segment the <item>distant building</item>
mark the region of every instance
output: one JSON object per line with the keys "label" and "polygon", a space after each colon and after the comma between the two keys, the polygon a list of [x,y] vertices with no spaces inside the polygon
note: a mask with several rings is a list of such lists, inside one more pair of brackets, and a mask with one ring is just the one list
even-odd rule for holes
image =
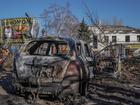
{"label": "distant building", "polygon": [[100,50],[104,48],[105,46],[110,44],[115,45],[113,48],[114,51],[116,56],[121,53],[122,56],[127,56],[132,55],[134,51],[140,48],[140,29],[138,29],[126,26],[121,26],[105,25],[99,25],[100,29],[94,26],[90,26],[89,29],[93,31],[94,35],[91,36],[92,40],[93,39],[90,45],[92,45],[95,50]]}

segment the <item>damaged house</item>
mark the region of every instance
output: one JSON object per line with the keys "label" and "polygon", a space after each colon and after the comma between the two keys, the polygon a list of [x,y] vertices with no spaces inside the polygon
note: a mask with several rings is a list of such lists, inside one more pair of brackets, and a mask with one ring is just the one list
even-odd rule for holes
{"label": "damaged house", "polygon": [[[95,38],[99,40],[101,39],[101,38],[106,41],[107,44],[109,45],[113,45],[112,48],[115,56],[117,57],[119,53],[123,57],[127,57],[134,56],[134,52],[139,49],[140,49],[140,29],[138,29],[126,26],[119,26],[115,25],[117,26],[111,25],[100,25],[101,30],[102,30],[104,34],[104,36],[98,28],[94,26],[90,26],[89,29],[92,30],[95,35],[93,36],[98,38]],[[94,48],[94,50],[98,50],[99,51],[105,47],[104,45],[96,40],[94,40],[90,43]],[[106,51],[105,53],[109,54],[109,55],[111,54]]]}

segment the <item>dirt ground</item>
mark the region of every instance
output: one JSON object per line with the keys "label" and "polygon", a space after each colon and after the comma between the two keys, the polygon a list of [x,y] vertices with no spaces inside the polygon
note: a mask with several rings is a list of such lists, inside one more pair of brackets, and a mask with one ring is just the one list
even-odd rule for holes
{"label": "dirt ground", "polygon": [[122,62],[122,67],[121,80],[125,82],[125,83],[136,84],[140,84],[140,57],[139,59],[137,58],[138,59],[134,58],[129,58],[131,59],[127,59]]}
{"label": "dirt ground", "polygon": [[0,105],[140,105],[140,60],[134,59],[127,59],[129,60],[124,60],[122,63],[122,68],[121,77],[119,78],[115,78],[108,74],[104,73],[99,74],[90,80],[88,89],[88,93],[87,97],[85,97],[81,98],[85,100],[86,101],[82,104],[77,103],[70,101],[70,100],[64,103],[57,101],[56,100],[52,101],[41,99],[36,99],[35,101],[31,102],[31,101],[19,96],[15,95],[15,91],[12,85],[11,72],[12,71],[1,69],[0,72]]}
{"label": "dirt ground", "polygon": [[[77,101],[77,103],[77,104],[75,104],[73,104],[76,103],[76,102],[75,102],[74,102],[73,98],[70,97],[70,99],[64,102],[63,102],[56,100],[50,101],[50,99],[41,99],[37,98],[33,100],[30,100],[25,97],[17,95],[15,95],[15,91],[12,85],[12,79],[11,72],[2,70],[0,72],[0,105],[74,105],[78,105],[78,104],[80,101]],[[77,97],[76,96],[75,100],[77,99],[77,100],[81,99],[79,100],[86,100],[79,105],[87,105],[89,104],[81,104],[83,103],[87,103],[87,99],[80,97],[81,98]]]}

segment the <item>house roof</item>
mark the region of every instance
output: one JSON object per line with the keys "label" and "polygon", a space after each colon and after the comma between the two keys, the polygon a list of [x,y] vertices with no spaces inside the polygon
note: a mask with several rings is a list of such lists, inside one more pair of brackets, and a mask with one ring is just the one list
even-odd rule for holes
{"label": "house roof", "polygon": [[[100,25],[100,27],[104,32],[104,33],[108,34],[112,33],[116,34],[114,33],[125,34],[131,33],[140,34],[140,29],[137,29],[132,27],[126,26],[112,25]],[[95,26],[94,26],[92,27],[97,27]]]}

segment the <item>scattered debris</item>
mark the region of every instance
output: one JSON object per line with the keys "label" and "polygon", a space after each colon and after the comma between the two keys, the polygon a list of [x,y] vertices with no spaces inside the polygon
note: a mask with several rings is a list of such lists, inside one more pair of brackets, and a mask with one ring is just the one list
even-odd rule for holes
{"label": "scattered debris", "polygon": [[8,95],[8,94],[0,85],[0,95]]}

